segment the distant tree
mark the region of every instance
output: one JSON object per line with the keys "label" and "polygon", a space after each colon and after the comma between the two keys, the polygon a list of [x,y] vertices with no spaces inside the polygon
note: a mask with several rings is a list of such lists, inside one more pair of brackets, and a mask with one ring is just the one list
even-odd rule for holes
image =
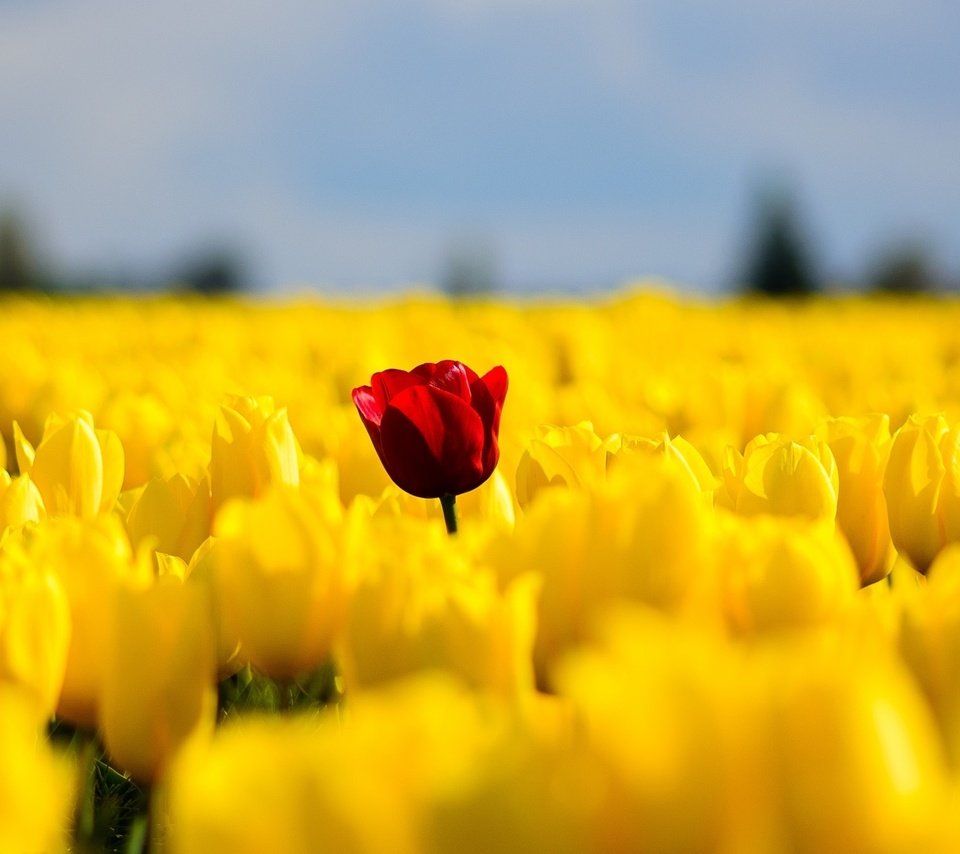
{"label": "distant tree", "polygon": [[9,211],[0,212],[0,292],[21,292],[37,288],[40,284],[39,266],[25,226],[18,215]]}
{"label": "distant tree", "polygon": [[872,291],[904,295],[915,295],[929,293],[942,289],[943,284],[937,274],[933,263],[927,250],[919,244],[900,247],[887,253],[874,267],[868,282]]}
{"label": "distant tree", "polygon": [[442,290],[449,295],[457,298],[491,293],[497,290],[498,284],[497,264],[494,252],[487,246],[480,243],[465,243],[450,249],[444,263],[440,281]]}
{"label": "distant tree", "polygon": [[246,287],[244,266],[236,254],[226,249],[214,249],[198,255],[182,266],[180,273],[174,277],[177,283],[185,289],[207,296],[223,295],[243,291]]}
{"label": "distant tree", "polygon": [[761,201],[755,228],[756,234],[744,277],[744,286],[750,292],[775,297],[802,296],[811,295],[820,289],[814,272],[807,243],[799,227],[794,205],[787,195],[779,193],[766,195]]}

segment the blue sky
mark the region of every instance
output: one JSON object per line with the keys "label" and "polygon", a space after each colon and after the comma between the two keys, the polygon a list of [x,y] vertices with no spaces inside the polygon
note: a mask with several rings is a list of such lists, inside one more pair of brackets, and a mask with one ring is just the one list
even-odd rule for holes
{"label": "blue sky", "polygon": [[706,0],[698,3],[613,0],[353,0],[349,3],[299,0],[176,0],[148,5],[121,0],[0,0],[0,204],[17,204],[33,221],[45,251],[64,269],[160,271],[209,242],[236,247],[249,259],[256,282],[273,291],[309,284],[376,291],[437,280],[450,247],[478,245],[493,251],[502,281],[519,288],[607,287],[636,276],[655,276],[692,290],[713,291],[735,278],[758,188],[773,180],[793,190],[826,275],[858,277],[885,247],[903,241],[925,242],[946,272],[960,276],[960,8],[951,2]]}

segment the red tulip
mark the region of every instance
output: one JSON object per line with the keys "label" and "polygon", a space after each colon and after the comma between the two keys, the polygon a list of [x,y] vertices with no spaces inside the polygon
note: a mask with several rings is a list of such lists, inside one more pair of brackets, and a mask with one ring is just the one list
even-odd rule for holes
{"label": "red tulip", "polygon": [[499,459],[498,435],[500,416],[508,385],[507,373],[502,366],[495,367],[482,377],[459,361],[445,360],[438,363],[425,363],[409,371],[390,369],[373,374],[370,385],[353,389],[352,397],[375,448],[389,476],[400,488],[413,495],[424,498],[454,496],[475,489],[490,477]]}

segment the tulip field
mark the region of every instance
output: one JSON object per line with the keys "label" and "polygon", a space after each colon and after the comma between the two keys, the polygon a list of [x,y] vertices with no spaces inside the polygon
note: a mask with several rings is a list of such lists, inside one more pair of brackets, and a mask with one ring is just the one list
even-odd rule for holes
{"label": "tulip field", "polygon": [[827,297],[804,302],[698,301],[640,288],[600,300],[541,302],[411,296],[376,302],[209,300],[167,297],[3,301],[0,335],[0,852],[311,852],[415,854],[502,852],[706,852],[751,854],[960,852],[960,302]]}

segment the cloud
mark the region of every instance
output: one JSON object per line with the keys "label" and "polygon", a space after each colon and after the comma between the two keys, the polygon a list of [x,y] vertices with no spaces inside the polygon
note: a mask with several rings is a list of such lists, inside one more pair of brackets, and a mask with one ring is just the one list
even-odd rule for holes
{"label": "cloud", "polygon": [[205,240],[235,240],[258,257],[265,282],[302,278],[383,284],[434,275],[449,236],[476,223],[497,242],[505,273],[514,281],[605,279],[648,271],[709,284],[726,279],[749,181],[767,169],[794,175],[823,232],[834,264],[850,266],[878,235],[913,229],[929,232],[960,261],[960,171],[956,165],[960,124],[950,83],[960,71],[954,48],[959,22],[940,3],[919,2],[767,4],[757,0],[638,4],[622,0],[419,0],[411,3],[266,0],[130,4],[122,0],[49,1],[0,5],[0,196],[24,198],[64,265],[154,265]]}
{"label": "cloud", "polygon": [[84,3],[42,3],[20,10],[0,12],[0,110],[19,119],[23,133],[10,132],[22,156],[43,133],[49,136],[49,148],[78,163],[101,167],[146,166],[161,157],[175,157],[179,147],[211,135],[231,133],[232,123],[244,123],[244,109],[265,95],[261,81],[289,76],[306,55],[318,57],[336,49],[340,16],[334,3],[321,14],[310,14],[311,4],[290,0],[277,4],[252,0],[241,2],[193,3],[175,0],[161,4],[136,5],[117,0],[90,0]]}
{"label": "cloud", "polygon": [[257,118],[305,63],[317,74],[326,62],[337,65],[341,33],[352,23],[337,3],[317,4],[298,0],[197,3],[174,0],[160,4],[130,4],[120,0],[90,0],[84,3],[49,2],[0,10],[0,111],[4,157],[0,165],[0,193],[29,200],[68,260],[91,263],[97,255],[162,255],[191,230],[220,230],[233,185],[245,180],[235,171],[246,164],[242,140],[258,127]]}

